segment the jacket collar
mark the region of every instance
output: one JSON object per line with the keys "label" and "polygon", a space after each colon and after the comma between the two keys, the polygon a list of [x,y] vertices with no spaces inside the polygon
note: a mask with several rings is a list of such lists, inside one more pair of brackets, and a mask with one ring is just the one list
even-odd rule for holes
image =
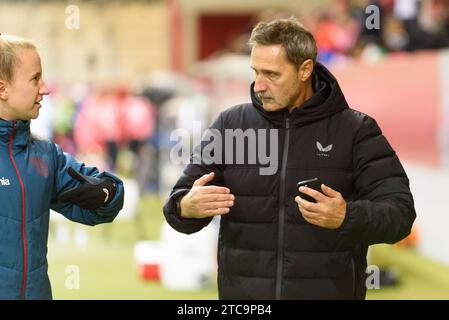
{"label": "jacket collar", "polygon": [[30,121],[14,120],[6,120],[0,119],[0,144],[9,144],[11,140],[11,137],[13,137],[13,147],[23,147],[27,146],[31,136],[30,131]]}
{"label": "jacket collar", "polygon": [[303,103],[302,105],[296,108],[290,113],[286,108],[282,110],[273,112],[268,112],[264,110],[262,104],[254,92],[254,82],[250,89],[252,102],[257,111],[274,124],[281,127],[285,127],[286,119],[289,116],[291,126],[297,127],[326,118],[349,107],[335,77],[331,74],[329,70],[318,62],[312,74],[312,82],[314,95]]}

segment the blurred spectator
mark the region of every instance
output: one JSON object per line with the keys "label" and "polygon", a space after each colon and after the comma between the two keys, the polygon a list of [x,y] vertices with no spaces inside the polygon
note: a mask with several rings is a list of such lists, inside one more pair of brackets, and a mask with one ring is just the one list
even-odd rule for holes
{"label": "blurred spectator", "polygon": [[[331,63],[343,61],[352,58],[359,58],[373,62],[377,61],[385,54],[391,52],[423,50],[444,48],[449,46],[449,0],[331,0],[326,7],[322,7],[302,15],[301,20],[305,26],[315,34],[319,53],[318,60],[324,63]],[[223,50],[216,54],[227,53],[249,54],[247,43],[249,33],[245,32],[228,42]],[[271,9],[262,11],[254,17],[258,21],[270,21],[277,18],[285,18],[296,16],[295,12],[283,9]],[[379,23],[379,28],[370,28],[366,26],[367,19],[376,19]],[[377,10],[366,10],[372,5],[376,6]],[[373,18],[376,12],[380,13],[378,17]]]}
{"label": "blurred spectator", "polygon": [[357,8],[364,11],[367,5],[375,5],[379,8],[380,16],[380,29],[367,29],[364,25],[364,19],[360,19],[361,27],[360,34],[355,52],[357,56],[363,57],[363,50],[366,48],[372,50],[372,45],[377,46],[379,50],[388,52],[409,51],[432,49],[440,49],[449,46],[448,20],[449,0],[386,0],[382,1],[363,1],[358,4],[365,4]]}
{"label": "blurred spectator", "polygon": [[121,87],[118,92],[118,98],[119,108],[124,118],[122,118],[125,142],[128,146],[129,150],[133,153],[134,158],[132,171],[141,191],[144,190],[150,177],[151,172],[155,167],[154,159],[152,149],[149,144],[149,140],[155,134],[156,111],[155,107],[146,98],[128,95],[125,88]]}
{"label": "blurred spectator", "polygon": [[[103,131],[106,127],[105,122],[111,122],[110,125],[114,125],[117,121],[111,121],[111,117],[114,117],[114,110],[111,115],[111,98],[107,88],[103,87],[98,89],[86,97],[80,106],[74,128],[74,137],[79,153],[84,154],[95,154],[104,155],[106,147],[104,142],[111,139],[111,135],[114,135],[114,132]],[[110,167],[115,167],[115,164]],[[113,129],[108,131],[113,131]]]}
{"label": "blurred spectator", "polygon": [[100,87],[82,103],[75,125],[75,140],[81,153],[89,153],[106,154],[109,170],[116,171],[119,152],[126,147],[133,153],[133,161],[129,168],[142,191],[145,187],[148,181],[149,172],[153,166],[148,158],[148,150],[147,146],[151,137],[155,131],[155,121],[156,113],[152,104],[144,98],[130,95],[126,86],[106,84]]}
{"label": "blurred spectator", "polygon": [[347,0],[334,0],[329,7],[323,10],[319,15],[318,21],[314,30],[316,40],[319,51],[319,55],[318,59],[324,63],[332,61],[336,56],[345,55],[350,55],[353,48],[356,42],[360,28],[357,20],[353,17],[349,3]]}
{"label": "blurred spectator", "polygon": [[173,72],[167,71],[154,71],[145,78],[139,91],[143,97],[150,101],[153,107],[154,121],[154,133],[150,139],[150,143],[146,146],[147,160],[152,163],[151,170],[148,177],[149,183],[149,189],[156,191],[163,192],[161,187],[163,176],[160,169],[165,165],[164,152],[171,147],[167,143],[169,140],[170,132],[177,127],[170,121],[171,117],[164,118],[164,108],[169,100],[177,96],[189,96],[192,92],[192,86],[190,80],[187,76]]}
{"label": "blurred spectator", "polygon": [[65,150],[70,153],[76,153],[77,151],[73,138],[73,128],[76,109],[76,102],[67,91],[70,91],[71,89],[67,90],[63,90],[61,93],[61,90],[55,92],[55,104],[53,120],[54,138],[55,142],[59,144]]}

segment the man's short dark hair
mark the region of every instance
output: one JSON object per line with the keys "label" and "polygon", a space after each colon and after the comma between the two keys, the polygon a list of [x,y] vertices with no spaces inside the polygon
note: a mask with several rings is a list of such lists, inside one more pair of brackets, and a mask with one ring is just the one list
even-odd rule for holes
{"label": "man's short dark hair", "polygon": [[271,45],[282,45],[286,53],[287,59],[294,65],[298,67],[307,59],[311,59],[315,66],[317,54],[317,48],[315,40],[312,34],[307,30],[303,26],[296,18],[292,17],[287,19],[277,19],[270,22],[259,22],[253,30],[250,37],[249,44],[252,47],[256,45],[270,46]]}

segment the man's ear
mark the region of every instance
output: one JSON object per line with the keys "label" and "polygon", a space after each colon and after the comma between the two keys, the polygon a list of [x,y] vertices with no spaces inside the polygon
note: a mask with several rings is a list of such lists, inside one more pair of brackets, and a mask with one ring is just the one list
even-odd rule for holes
{"label": "man's ear", "polygon": [[7,82],[3,80],[0,80],[0,99],[3,100],[7,100],[8,96],[8,93]]}
{"label": "man's ear", "polygon": [[314,64],[312,60],[310,59],[306,59],[301,65],[299,69],[299,74],[300,80],[304,82],[308,80],[310,77],[312,73],[314,68]]}

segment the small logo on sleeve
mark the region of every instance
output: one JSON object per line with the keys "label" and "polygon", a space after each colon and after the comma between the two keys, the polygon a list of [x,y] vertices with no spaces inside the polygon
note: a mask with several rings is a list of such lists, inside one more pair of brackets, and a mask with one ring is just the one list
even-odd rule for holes
{"label": "small logo on sleeve", "polygon": [[0,185],[3,186],[9,186],[10,184],[10,183],[9,179],[7,179],[3,177],[0,179]]}

